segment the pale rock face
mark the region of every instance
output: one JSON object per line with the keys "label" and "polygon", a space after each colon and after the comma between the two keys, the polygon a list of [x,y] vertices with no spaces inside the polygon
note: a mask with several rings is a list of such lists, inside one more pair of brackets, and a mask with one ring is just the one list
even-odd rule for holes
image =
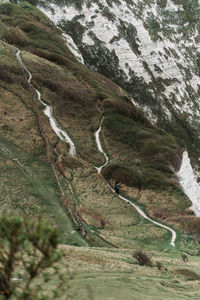
{"label": "pale rock face", "polygon": [[[72,33],[68,33],[73,39],[81,52],[86,65],[97,71],[101,71],[100,67],[107,58],[103,56],[106,49],[110,55],[112,63],[110,65],[115,69],[115,73],[112,79],[117,83],[123,87],[128,83],[129,87],[128,91],[134,98],[135,102],[140,102],[131,90],[131,81],[133,77],[138,78],[141,82],[145,83],[150,95],[154,98],[155,102],[154,104],[143,103],[145,107],[149,105],[148,109],[153,117],[156,104],[162,108],[162,116],[169,121],[172,117],[169,107],[176,113],[181,114],[186,114],[189,122],[194,125],[194,119],[200,117],[200,110],[198,90],[200,79],[196,70],[196,61],[195,54],[199,51],[200,47],[199,38],[200,34],[196,25],[190,24],[185,20],[181,20],[184,10],[183,5],[176,5],[173,0],[167,0],[165,8],[158,4],[158,0],[149,2],[142,0],[133,1],[130,5],[130,1],[122,0],[108,1],[110,0],[88,1],[81,1],[82,4],[80,9],[71,4],[60,6],[52,4],[50,0],[48,2],[52,10],[41,8],[56,24],[60,24],[64,22],[79,23],[83,29],[81,40],[81,44]],[[99,57],[99,52],[103,47],[102,57]],[[90,62],[91,56],[95,58]],[[194,11],[199,8],[194,7]],[[115,56],[115,62],[112,61]]]}
{"label": "pale rock face", "polygon": [[74,43],[72,38],[68,35],[63,33],[63,36],[66,41],[66,43],[71,52],[74,54],[78,61],[84,64],[84,60],[82,56],[75,43]]}
{"label": "pale rock face", "polygon": [[192,210],[194,211],[195,215],[199,217],[200,215],[200,186],[197,182],[188,155],[187,151],[186,150],[183,154],[182,163],[180,169],[177,174],[178,178],[179,178],[179,182],[182,187],[184,192],[192,202]]}

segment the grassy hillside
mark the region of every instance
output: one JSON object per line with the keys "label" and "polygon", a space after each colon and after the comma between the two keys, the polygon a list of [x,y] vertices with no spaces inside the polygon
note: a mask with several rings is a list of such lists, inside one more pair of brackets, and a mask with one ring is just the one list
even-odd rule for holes
{"label": "grassy hillside", "polygon": [[[23,172],[38,172],[38,176],[45,173],[45,183],[40,185],[51,185],[59,198],[59,191],[50,164],[56,164],[60,179],[74,216],[82,219],[86,226],[96,226],[91,219],[91,215],[97,213],[116,229],[117,225],[113,212],[117,215],[115,207],[126,206],[117,199],[114,200],[114,206],[107,207],[107,200],[112,204],[113,195],[107,188],[105,180],[96,174],[94,166],[104,163],[104,156],[98,151],[94,137],[95,133],[104,114],[102,137],[103,145],[110,158],[110,162],[103,172],[104,179],[111,180],[116,177],[123,182],[123,190],[147,208],[148,213],[157,218],[163,218],[167,221],[172,216],[188,214],[186,209],[190,204],[179,188],[174,173],[180,165],[183,143],[164,131],[151,125],[144,115],[133,106],[125,93],[111,81],[98,74],[89,70],[75,59],[68,49],[63,39],[62,34],[47,17],[37,9],[26,2],[17,5],[6,3],[0,5],[0,12],[2,24],[1,38],[6,40],[7,44],[1,43],[2,63],[0,78],[2,119],[2,139],[9,144],[8,150],[24,164]],[[41,104],[37,101],[35,93],[27,84],[26,75],[18,64],[15,55],[18,49],[23,50],[21,56],[33,76],[32,83],[41,92],[43,101],[51,105],[54,110],[54,115],[59,123],[67,132],[75,144],[78,156],[74,157],[69,156],[67,144],[60,141],[51,128],[49,122],[43,113]],[[34,180],[28,178],[32,184],[27,183],[25,200],[30,195],[36,199],[41,198],[41,207],[48,205],[43,196],[40,188]],[[105,235],[115,240],[114,235],[109,233],[111,229],[107,225],[100,231],[105,231]],[[38,213],[37,209],[32,206],[27,205],[27,213]],[[139,222],[137,213],[130,211],[134,224]],[[129,212],[120,210],[120,215],[125,216]],[[119,233],[119,240],[124,237],[124,233]],[[56,183],[51,183],[50,176]],[[35,192],[30,189],[34,185]],[[11,184],[8,178],[7,185]],[[161,235],[166,234],[164,229]],[[48,174],[45,168],[49,168]],[[153,230],[159,230],[153,226]],[[176,225],[181,228],[180,224]]]}
{"label": "grassy hillside", "polygon": [[133,256],[133,250],[100,248],[75,248],[67,245],[64,250],[68,257],[62,265],[61,269],[69,268],[69,272],[73,275],[73,279],[70,283],[70,287],[69,292],[72,299],[89,299],[124,300],[122,299],[132,300],[143,299],[148,300],[157,299],[155,300],[165,299],[169,300],[173,299],[177,300],[184,299],[198,299],[200,294],[199,283],[199,276],[200,272],[199,265],[199,257],[188,257],[188,262],[183,262],[182,258],[180,253],[174,251],[164,252],[159,252],[155,251],[147,253],[152,262],[152,266],[142,266],[138,265],[137,261]]}
{"label": "grassy hillside", "polygon": [[[197,256],[199,247],[195,239],[197,237],[198,221],[188,209],[190,203],[179,187],[175,174],[180,165],[184,142],[152,125],[139,110],[132,105],[125,92],[110,80],[88,69],[76,60],[67,47],[60,31],[45,15],[25,1],[18,5],[7,3],[0,4],[0,16],[1,22],[0,35],[1,39],[0,46],[0,165],[0,202],[2,214],[26,214],[30,216],[42,216],[58,226],[64,244],[76,246],[85,246],[85,248],[67,246],[67,250],[69,267],[78,273],[72,286],[75,291],[78,285],[86,300],[93,297],[89,287],[88,294],[85,285],[96,286],[99,281],[103,287],[97,290],[94,299],[102,299],[102,288],[107,292],[112,289],[112,296],[103,299],[123,299],[117,292],[116,285],[120,277],[121,294],[126,291],[128,300],[134,295],[136,300],[141,291],[141,278],[148,282],[146,289],[150,287],[154,281],[159,280],[152,292],[152,299],[157,299],[155,295],[160,291],[165,299],[175,298],[175,291],[185,291],[183,299],[187,299],[191,286],[184,287],[184,279],[178,279],[174,272],[177,256],[183,250]],[[27,82],[27,75],[17,62],[16,53],[20,49],[23,60],[33,77],[31,82],[41,93],[43,101],[53,107],[54,116],[60,125],[69,135],[75,144],[77,155],[73,156],[69,155],[69,145],[60,140],[52,129],[34,90]],[[170,242],[171,234],[166,230],[153,224],[141,217],[133,207],[123,201],[111,192],[107,185],[108,179],[112,185],[114,177],[122,181],[122,192],[144,210],[150,216],[172,226],[177,230],[178,237],[175,250],[171,250]],[[170,271],[159,271],[155,268],[139,267],[131,256],[132,250],[146,250],[170,264]],[[105,157],[98,151],[94,135],[103,116],[101,138],[102,144],[110,160],[100,176],[94,167],[104,164]],[[191,295],[196,297],[198,290]],[[189,236],[184,230],[193,234]],[[94,249],[87,246],[100,247]]]}

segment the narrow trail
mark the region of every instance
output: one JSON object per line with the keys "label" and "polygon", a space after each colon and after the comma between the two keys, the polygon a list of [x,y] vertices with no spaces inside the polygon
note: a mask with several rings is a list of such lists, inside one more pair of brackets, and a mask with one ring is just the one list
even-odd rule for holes
{"label": "narrow trail", "polygon": [[[171,246],[175,247],[176,233],[174,230],[169,227],[158,222],[153,220],[146,215],[139,207],[132,202],[126,198],[120,195],[119,194],[119,198],[120,198],[134,207],[141,216],[145,219],[156,225],[165,229],[171,232],[172,235],[170,243]],[[108,164],[109,160],[105,152],[104,152],[101,144],[99,135],[101,131],[103,119],[103,117],[100,122],[100,125],[98,129],[95,133],[95,138],[97,146],[99,151],[103,153],[106,159],[106,162],[100,167],[96,168],[99,174],[101,173],[102,168],[106,166]],[[114,189],[108,184],[108,186],[113,193],[115,193]]]}
{"label": "narrow trail", "polygon": [[99,167],[95,167],[97,170],[99,174],[100,174],[103,167],[106,166],[109,161],[109,159],[105,152],[103,150],[100,139],[99,133],[100,133],[103,120],[103,119],[102,117],[99,128],[95,133],[95,138],[98,149],[102,154],[103,152],[104,158],[105,156],[106,161],[103,165]]}
{"label": "narrow trail", "polygon": [[[69,153],[72,155],[76,155],[76,149],[74,143],[65,131],[61,129],[53,114],[53,108],[41,100],[41,94],[31,83],[32,75],[26,66],[23,62],[20,55],[21,51],[19,50],[16,54],[17,60],[28,75],[27,79],[29,84],[36,93],[38,99],[41,104],[45,107],[43,111],[44,113],[48,118],[51,126],[54,131],[59,138],[61,140],[69,144]],[[172,236],[170,244],[174,247],[175,245],[176,236],[176,232],[174,230],[167,226],[157,222],[151,219],[136,205],[126,198],[120,195],[119,196],[120,198],[128,203],[134,207],[142,217],[146,219],[152,223],[163,228],[164,228],[172,233]],[[95,133],[95,138],[98,149],[104,156],[106,161],[105,162],[102,166],[98,167],[96,167],[98,173],[100,174],[102,170],[102,168],[106,166],[108,164],[109,160],[108,156],[107,156],[102,147],[100,139],[100,134],[102,126],[103,118],[102,118],[98,129]],[[110,185],[108,183],[108,186],[114,194],[114,191]],[[56,177],[58,177],[57,171],[56,173]],[[76,220],[74,220],[75,222],[76,224]]]}
{"label": "narrow trail", "polygon": [[63,130],[62,130],[60,126],[54,117],[53,113],[53,109],[52,107],[41,100],[41,94],[31,83],[32,75],[22,60],[20,55],[21,51],[19,50],[16,54],[17,59],[20,64],[25,71],[26,71],[28,75],[28,79],[27,79],[29,84],[37,94],[37,97],[40,103],[45,107],[43,111],[44,113],[48,118],[51,126],[54,131],[59,138],[61,140],[69,144],[69,152],[71,155],[75,155],[76,153],[76,151],[75,146],[73,142],[66,132]]}
{"label": "narrow trail", "polygon": [[[52,107],[48,105],[44,102],[41,99],[41,93],[31,84],[32,75],[22,60],[21,56],[20,55],[21,51],[19,50],[16,54],[17,61],[18,61],[22,68],[25,72],[25,74],[27,73],[26,78],[30,86],[34,93],[36,93],[38,99],[41,104],[45,107],[43,111],[45,115],[49,118],[50,124],[52,128],[60,140],[61,140],[69,144],[69,154],[74,155],[76,155],[76,150],[75,146],[73,142],[65,131],[61,129],[59,125],[53,115],[53,111]],[[55,177],[62,196],[62,198],[61,198],[63,206],[67,208],[68,212],[69,212],[74,223],[79,230],[81,234],[88,242],[92,244],[92,242],[89,237],[86,233],[82,223],[79,217],[75,214],[73,212],[69,204],[63,187],[60,180],[59,175],[56,164],[52,158],[52,152],[50,148],[49,142],[42,124],[38,111],[37,104],[36,107],[36,112],[42,136],[44,140],[47,152],[47,157],[49,158]]]}

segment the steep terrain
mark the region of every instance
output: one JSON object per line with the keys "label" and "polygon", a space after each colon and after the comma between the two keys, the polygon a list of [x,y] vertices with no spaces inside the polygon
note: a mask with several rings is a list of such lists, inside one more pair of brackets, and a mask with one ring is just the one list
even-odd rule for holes
{"label": "steep terrain", "polygon": [[152,120],[156,124],[177,136],[182,138],[190,151],[190,155],[194,158],[198,169],[199,145],[199,117],[200,111],[199,100],[199,38],[200,34],[198,25],[200,10],[199,0],[153,0],[149,1],[141,0],[134,1],[130,0],[102,0],[92,1],[88,0],[76,1],[50,1],[38,1],[39,7],[72,38],[82,56],[85,63],[89,68],[97,71],[111,79],[128,92],[135,102]]}
{"label": "steep terrain", "polygon": [[[72,44],[59,28],[44,13],[25,1],[18,4],[0,3],[0,129],[0,145],[1,187],[0,200],[2,213],[14,213],[47,218],[52,224],[56,224],[61,232],[62,244],[86,247],[84,248],[65,246],[71,263],[76,252],[82,262],[76,261],[74,268],[79,274],[76,284],[80,284],[85,268],[84,263],[90,262],[88,276],[94,276],[96,285],[100,269],[105,265],[104,277],[109,276],[109,265],[106,253],[114,259],[113,253],[123,257],[127,265],[122,264],[120,272],[137,272],[138,267],[135,260],[130,258],[132,249],[150,251],[151,255],[161,256],[163,261],[172,259],[170,273],[166,269],[162,272],[153,267],[153,276],[146,266],[144,278],[164,278],[167,282],[161,283],[166,291],[166,299],[170,299],[171,294],[167,295],[170,289],[183,288],[183,282],[176,283],[176,275],[172,275],[176,258],[180,259],[180,251],[186,251],[193,255],[198,255],[198,229],[199,219],[188,209],[191,204],[179,185],[177,173],[181,165],[182,156],[186,142],[181,135],[174,135],[155,124],[138,108],[133,104],[131,94],[111,76],[112,81],[107,77],[88,68],[74,55],[78,51],[74,45],[73,54],[70,49]],[[108,185],[109,181],[112,187],[115,178],[121,180],[122,184],[121,194],[142,209],[152,219],[174,228],[177,234],[174,250],[170,245],[171,232],[154,224],[140,215],[135,208],[112,193]],[[105,156],[99,151],[94,135],[101,123],[100,142],[109,159],[108,163],[99,175],[96,169],[105,163]],[[98,265],[97,271],[92,265],[94,250],[91,246],[101,247],[105,257],[105,262],[95,256],[94,265]],[[74,152],[70,150],[70,145],[65,135],[70,138],[74,145]],[[113,274],[118,278],[118,268],[113,267]],[[168,258],[163,258],[163,253],[158,251],[167,251]],[[148,94],[148,88],[143,84],[143,91]],[[97,292],[96,299],[101,299],[101,292]],[[129,282],[130,278],[125,276],[123,282]],[[110,299],[109,291],[103,299]],[[186,297],[191,294],[186,287]],[[198,260],[195,256],[193,268]],[[118,298],[113,294],[112,299],[124,299]],[[154,295],[159,290],[157,285]],[[192,296],[197,297],[198,291]],[[60,133],[55,130],[55,125]],[[195,158],[196,152],[192,152]]]}

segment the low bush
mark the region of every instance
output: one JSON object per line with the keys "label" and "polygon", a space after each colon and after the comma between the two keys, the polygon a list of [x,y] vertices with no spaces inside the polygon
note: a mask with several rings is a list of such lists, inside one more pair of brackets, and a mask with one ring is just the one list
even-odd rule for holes
{"label": "low bush", "polygon": [[182,255],[182,259],[184,262],[188,262],[188,256],[187,255],[183,253]]}
{"label": "low bush", "polygon": [[[65,57],[61,55],[54,53],[45,49],[33,48],[35,49],[31,49],[31,52],[36,55],[46,59],[50,61],[59,65],[67,67],[69,70],[73,69],[73,65],[71,61],[76,59],[69,53],[69,58],[71,59],[68,59],[68,57]],[[66,49],[67,51],[67,48]]]}
{"label": "low bush", "polygon": [[155,264],[155,265],[158,269],[160,272],[163,268],[163,266],[161,262],[157,261]]}
{"label": "low bush", "polygon": [[145,253],[141,251],[135,251],[137,252],[133,253],[133,256],[137,261],[140,266],[152,266],[152,262],[150,258]]}
{"label": "low bush", "polygon": [[[108,138],[129,146],[131,149],[137,152],[138,158],[142,161],[144,166],[150,169],[154,169],[153,176],[154,177],[160,174],[155,171],[161,171],[164,177],[167,179],[166,177],[173,174],[172,170],[177,170],[180,166],[182,155],[182,150],[175,138],[164,131],[157,128],[154,128],[148,125],[145,120],[140,118],[136,120],[134,118],[134,107],[131,113],[128,108],[130,106],[126,103],[124,104],[119,103],[114,106],[110,105],[114,100],[105,99],[105,113],[104,124]],[[145,173],[149,173],[149,170],[141,170]],[[110,106],[113,111],[112,112]]]}
{"label": "low bush", "polygon": [[168,179],[166,173],[161,172],[161,171],[146,167],[138,166],[134,166],[130,167],[118,161],[111,160],[107,166],[103,169],[102,174],[106,180],[109,180],[115,178],[119,178],[117,179],[128,186],[135,186],[139,188],[166,189],[170,187],[178,189],[177,188],[175,184],[176,183],[171,182],[169,177]]}
{"label": "low bush", "polygon": [[105,228],[105,226],[108,222],[109,223],[99,212],[92,210],[88,210],[81,207],[79,207],[76,212],[81,218],[82,219],[87,218],[85,219],[90,219],[90,224],[95,225],[102,226],[100,227]]}
{"label": "low bush", "polygon": [[132,104],[121,99],[111,99],[107,98],[103,103],[103,107],[105,112],[116,112],[121,114],[134,120],[138,122],[140,122],[151,127],[152,127],[151,123],[148,120],[144,115],[144,113],[138,109]]}
{"label": "low bush", "polygon": [[103,175],[105,179],[109,180],[115,178],[116,178],[120,181],[128,186],[135,186],[139,187],[142,186],[142,178],[140,172],[137,172],[137,169],[132,169],[116,161],[110,161],[110,163],[103,169],[102,174]]}

